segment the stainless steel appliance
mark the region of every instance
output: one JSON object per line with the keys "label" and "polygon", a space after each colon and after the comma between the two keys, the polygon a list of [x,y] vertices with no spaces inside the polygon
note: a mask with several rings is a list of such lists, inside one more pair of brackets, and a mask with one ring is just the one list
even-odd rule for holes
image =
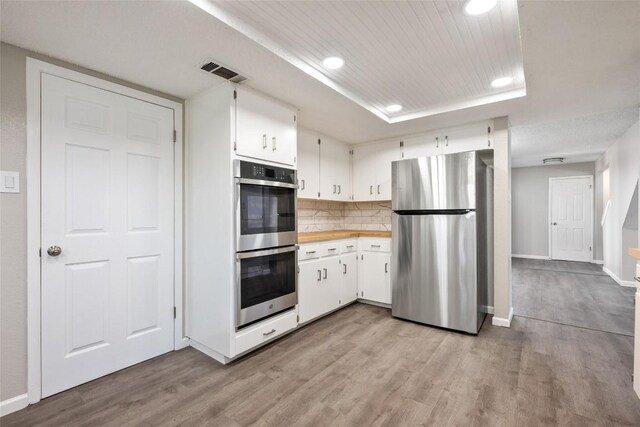
{"label": "stainless steel appliance", "polygon": [[240,252],[236,254],[237,301],[236,314],[236,324],[238,328],[294,307],[297,303],[297,287],[298,281],[297,268],[298,264],[297,245],[278,248],[246,252]]}
{"label": "stainless steel appliance", "polygon": [[236,327],[240,328],[294,307],[297,303],[297,179],[295,170],[239,160],[234,160],[236,223]]}
{"label": "stainless steel appliance", "polygon": [[486,184],[491,177],[492,151],[486,150],[395,161],[392,166],[392,316],[422,323],[477,334],[486,315],[488,281],[492,270],[488,260],[492,259],[492,241],[488,232],[492,219],[490,206],[491,186]]}
{"label": "stainless steel appliance", "polygon": [[297,244],[297,179],[295,170],[238,160],[234,161],[234,173],[236,185],[235,195],[236,217],[236,251],[243,251]]}

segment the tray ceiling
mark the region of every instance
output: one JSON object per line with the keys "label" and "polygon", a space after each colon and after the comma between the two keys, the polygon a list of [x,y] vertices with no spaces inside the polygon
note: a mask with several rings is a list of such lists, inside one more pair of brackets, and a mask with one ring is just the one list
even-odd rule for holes
{"label": "tray ceiling", "polygon": [[[516,0],[500,0],[493,10],[481,16],[467,16],[463,10],[464,3],[459,1],[415,2],[396,1],[364,2],[315,1],[311,2],[258,1],[219,2],[208,0],[190,0],[196,5],[313,77],[390,123],[394,123],[524,96],[525,85]],[[340,56],[346,61],[344,67],[337,70],[324,69],[322,61],[329,56]],[[491,87],[491,81],[504,76],[514,77],[513,84],[498,89]],[[387,113],[386,105],[401,104],[404,108],[398,113]]]}

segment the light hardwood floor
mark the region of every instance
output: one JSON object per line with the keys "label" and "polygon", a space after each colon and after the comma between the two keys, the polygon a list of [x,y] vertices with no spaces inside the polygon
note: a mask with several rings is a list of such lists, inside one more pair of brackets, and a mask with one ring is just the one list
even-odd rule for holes
{"label": "light hardwood floor", "polygon": [[362,304],[355,304],[303,328],[232,364],[223,366],[191,348],[165,355],[54,396],[26,409],[1,419],[2,427],[32,425],[122,425],[301,426],[411,426],[415,425],[452,426],[486,425],[508,426],[574,425],[579,426],[640,425],[640,402],[631,388],[633,337],[516,316],[510,329],[492,326],[489,317],[477,337],[419,325],[392,318],[389,310]]}

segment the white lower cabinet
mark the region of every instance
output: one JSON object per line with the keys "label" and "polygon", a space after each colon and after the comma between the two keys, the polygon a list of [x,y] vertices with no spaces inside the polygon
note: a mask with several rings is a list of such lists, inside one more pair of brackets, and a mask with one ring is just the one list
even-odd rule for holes
{"label": "white lower cabinet", "polygon": [[298,284],[298,296],[299,322],[304,323],[316,318],[339,307],[340,295],[341,275],[339,259],[336,255],[331,257],[309,260],[299,263],[300,270]]}
{"label": "white lower cabinet", "polygon": [[387,304],[391,304],[390,262],[392,254],[383,252],[367,252],[363,251],[360,256],[360,264],[358,268],[359,273],[358,278],[358,286],[360,293],[359,297],[366,300]]}
{"label": "white lower cabinet", "polygon": [[341,273],[340,302],[341,305],[346,305],[356,300],[358,296],[358,283],[357,279],[358,275],[357,264],[358,255],[355,253],[344,254],[340,256],[341,268]]}
{"label": "white lower cabinet", "polygon": [[354,301],[359,298],[372,302],[391,304],[390,269],[390,239],[386,238],[375,239],[362,237],[360,242],[353,239],[337,240],[319,243],[300,244],[298,288],[298,305],[299,323],[306,323]]}

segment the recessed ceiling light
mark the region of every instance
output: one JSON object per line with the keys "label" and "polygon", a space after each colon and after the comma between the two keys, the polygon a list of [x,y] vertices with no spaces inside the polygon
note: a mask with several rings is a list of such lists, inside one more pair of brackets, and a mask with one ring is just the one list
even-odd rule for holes
{"label": "recessed ceiling light", "polygon": [[398,112],[402,110],[402,106],[398,104],[391,104],[386,107],[386,111],[390,113],[394,113]]}
{"label": "recessed ceiling light", "polygon": [[495,79],[491,82],[491,86],[495,88],[497,88],[504,87],[509,85],[513,82],[513,78],[511,77],[503,77]]}
{"label": "recessed ceiling light", "polygon": [[465,13],[473,16],[482,14],[487,12],[494,8],[497,3],[497,0],[468,0],[465,5],[464,8]]}
{"label": "recessed ceiling light", "polygon": [[333,56],[335,57],[328,57],[323,60],[323,66],[328,69],[337,69],[341,68],[344,64],[344,60],[342,58]]}

